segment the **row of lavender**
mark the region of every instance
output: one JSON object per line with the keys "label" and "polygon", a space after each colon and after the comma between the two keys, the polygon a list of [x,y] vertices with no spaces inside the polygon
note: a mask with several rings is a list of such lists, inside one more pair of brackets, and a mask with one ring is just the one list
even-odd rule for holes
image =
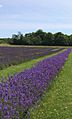
{"label": "row of lavender", "polygon": [[61,69],[67,59],[69,54],[71,50],[72,49],[69,49],[57,55],[50,58],[45,59],[37,64],[37,65],[30,69],[28,69],[20,73],[16,74],[12,77],[9,77],[7,81],[5,82],[0,83],[0,119],[21,119],[25,118],[25,114],[29,108],[31,106],[36,102],[37,102],[38,98],[39,100],[41,96],[48,86],[52,79],[54,79],[54,78]]}
{"label": "row of lavender", "polygon": [[30,60],[35,59],[39,57],[54,53],[59,51],[63,49],[64,48],[57,48],[59,49],[54,48],[42,47],[14,47],[0,46],[0,69],[2,69],[9,66],[17,64]]}

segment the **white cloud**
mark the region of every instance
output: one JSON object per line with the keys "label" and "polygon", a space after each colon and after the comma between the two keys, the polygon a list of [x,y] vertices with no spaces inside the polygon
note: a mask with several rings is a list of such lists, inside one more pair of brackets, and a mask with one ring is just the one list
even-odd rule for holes
{"label": "white cloud", "polygon": [[70,23],[65,24],[67,23],[47,23],[33,22],[35,23],[31,22],[5,22],[7,23],[1,22],[0,25],[0,31],[1,29],[8,30],[10,29],[14,30],[12,29],[17,30],[21,30],[22,29],[23,30],[24,28],[24,31],[30,29],[28,30],[34,29],[43,28],[41,29],[48,30],[46,29],[50,30],[61,29],[59,30],[64,29],[72,29],[72,24]]}
{"label": "white cloud", "polygon": [[5,31],[9,33],[11,29],[13,31],[17,30],[15,31],[21,30],[19,31],[23,30],[27,32],[28,30],[28,32],[33,31],[39,28],[42,28],[43,30],[50,31],[58,31],[56,30],[64,31],[68,31],[69,33],[70,29],[72,32],[72,11],[71,13],[72,9],[72,0],[19,0],[21,1],[17,0],[0,0],[0,8],[2,7],[4,8],[0,10],[0,31],[4,30]]}
{"label": "white cloud", "polygon": [[2,6],[4,5],[0,4],[0,8],[4,7]]}
{"label": "white cloud", "polygon": [[[46,23],[34,22],[36,23],[30,22],[6,22],[8,23],[1,22],[0,25],[0,34],[2,38],[2,33],[4,37],[5,36],[6,37],[18,32],[19,31],[21,31],[23,34],[29,32],[33,32],[39,29],[43,29],[43,31],[50,32],[54,32],[54,33],[59,31],[65,33],[70,33],[68,34],[72,33],[72,24],[68,23],[70,24],[63,23],[65,24],[61,23],[54,23],[56,24],[50,23]],[[6,33],[7,35],[8,36],[5,35]]]}

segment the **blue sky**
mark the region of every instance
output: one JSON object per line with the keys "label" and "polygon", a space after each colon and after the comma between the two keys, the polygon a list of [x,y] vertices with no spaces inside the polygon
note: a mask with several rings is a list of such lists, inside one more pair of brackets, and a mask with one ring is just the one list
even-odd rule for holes
{"label": "blue sky", "polygon": [[10,37],[15,33],[17,34],[19,30],[20,32],[24,34],[26,33],[35,31],[39,29],[43,29],[43,31],[55,33],[60,31],[66,34],[71,34],[72,32],[72,0],[0,0],[0,37]]}

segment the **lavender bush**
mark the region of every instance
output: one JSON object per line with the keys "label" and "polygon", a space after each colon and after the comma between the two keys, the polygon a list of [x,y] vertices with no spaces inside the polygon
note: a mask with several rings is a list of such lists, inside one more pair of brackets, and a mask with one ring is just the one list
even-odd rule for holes
{"label": "lavender bush", "polygon": [[19,73],[14,75],[15,76],[10,76],[6,82],[4,82],[4,81],[0,83],[0,119],[21,119],[25,118],[25,117],[30,106],[32,106],[41,96],[48,86],[52,79],[53,80],[54,78],[61,69],[67,59],[69,54],[71,50],[72,49],[69,49],[57,55],[50,58],[45,59],[37,64],[37,65],[32,68]]}
{"label": "lavender bush", "polygon": [[14,47],[0,46],[0,69],[4,69],[4,68],[9,66],[18,64],[24,62],[28,61],[29,60],[35,59],[39,57],[51,54],[58,52],[64,49],[65,48],[57,48],[59,49],[54,48],[42,47]]}

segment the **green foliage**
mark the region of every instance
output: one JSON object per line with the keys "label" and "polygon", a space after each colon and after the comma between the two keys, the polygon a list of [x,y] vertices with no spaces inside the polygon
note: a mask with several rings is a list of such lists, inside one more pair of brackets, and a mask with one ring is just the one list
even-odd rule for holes
{"label": "green foliage", "polygon": [[43,45],[51,45],[49,46],[54,45],[54,35],[51,33],[49,32],[45,34],[45,37],[43,41]]}
{"label": "green foliage", "polygon": [[60,32],[56,33],[54,35],[54,41],[56,45],[64,45],[64,34]]}
{"label": "green foliage", "polygon": [[29,33],[28,33],[24,35],[20,32],[17,33],[19,34],[14,34],[13,33],[12,38],[10,38],[0,39],[0,43],[7,43],[15,45],[47,45],[54,46],[52,45],[57,46],[72,46],[72,34],[70,35],[63,34],[62,32],[58,32],[54,34],[53,34],[50,32],[47,33],[40,29],[35,32]]}
{"label": "green foliage", "polygon": [[0,44],[5,44],[10,42],[11,40],[11,38],[0,38]]}

